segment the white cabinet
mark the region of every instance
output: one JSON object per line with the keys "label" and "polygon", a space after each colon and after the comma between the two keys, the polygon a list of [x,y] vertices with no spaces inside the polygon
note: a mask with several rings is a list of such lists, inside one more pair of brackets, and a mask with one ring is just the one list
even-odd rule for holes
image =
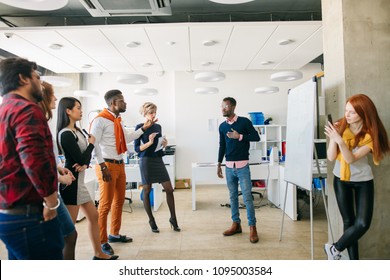
{"label": "white cabinet", "polygon": [[286,125],[254,125],[255,129],[259,132],[260,136],[260,142],[254,142],[250,148],[258,151],[262,151],[258,153],[260,153],[262,157],[266,157],[269,150],[274,146],[276,146],[281,155],[282,152],[283,142],[285,142],[286,136]]}
{"label": "white cabinet", "polygon": [[175,188],[175,155],[164,155],[163,158],[164,163],[169,175],[171,183],[173,188]]}
{"label": "white cabinet", "polygon": [[[290,183],[288,185],[284,179],[285,166],[280,164],[279,169],[279,201],[280,209],[282,209],[282,211],[285,206],[285,214],[291,218],[293,220],[297,220],[297,187]],[[287,189],[287,195],[286,192],[286,187]],[[286,203],[285,205],[284,207],[284,203]]]}

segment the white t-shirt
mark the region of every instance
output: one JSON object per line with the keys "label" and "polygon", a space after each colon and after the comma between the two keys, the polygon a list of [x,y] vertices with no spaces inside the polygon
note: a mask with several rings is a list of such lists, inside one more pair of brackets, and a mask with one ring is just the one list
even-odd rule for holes
{"label": "white t-shirt", "polygon": [[[373,175],[371,167],[368,163],[368,157],[367,155],[350,164],[350,170],[351,176],[349,181],[354,182],[359,182],[368,181],[373,179]],[[340,172],[340,161],[336,159],[335,165],[333,170],[333,174],[339,178],[341,177]],[[352,150],[353,153],[358,147]]]}

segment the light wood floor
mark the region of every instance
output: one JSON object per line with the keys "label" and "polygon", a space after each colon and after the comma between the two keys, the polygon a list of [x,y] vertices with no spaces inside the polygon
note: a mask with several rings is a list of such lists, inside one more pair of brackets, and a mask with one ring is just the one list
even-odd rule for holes
{"label": "light wood floor", "polygon": [[[309,210],[308,204],[301,206],[303,210],[302,221],[292,221],[285,215],[284,224],[283,239],[279,242],[279,236],[282,217],[280,209],[273,207],[265,198],[260,202],[256,199],[254,204],[266,205],[256,209],[257,225],[260,241],[254,245],[250,243],[245,209],[240,210],[243,228],[243,233],[228,237],[223,237],[222,232],[231,225],[230,214],[230,208],[220,206],[228,202],[228,192],[225,186],[221,185],[197,186],[197,211],[191,211],[191,190],[177,189],[175,195],[177,216],[182,232],[175,232],[170,228],[168,207],[164,201],[159,210],[153,213],[160,230],[158,234],[151,232],[146,214],[138,193],[133,193],[133,202],[130,206],[125,202],[121,234],[126,234],[135,240],[131,243],[122,244],[114,243],[112,247],[122,260],[234,260],[258,259],[267,260],[306,260],[311,259],[310,227]],[[327,225],[325,211],[321,201],[318,206],[314,208],[314,259],[326,259],[323,249],[323,244],[327,242]],[[76,259],[92,259],[92,247],[87,234],[87,221],[84,219],[76,224],[78,239],[76,247]],[[0,259],[7,259],[7,253],[4,246],[0,241]]]}

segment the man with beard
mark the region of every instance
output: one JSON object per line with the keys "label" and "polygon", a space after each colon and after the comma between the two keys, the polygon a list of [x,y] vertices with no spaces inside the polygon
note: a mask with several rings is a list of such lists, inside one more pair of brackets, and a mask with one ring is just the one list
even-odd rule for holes
{"label": "man with beard", "polygon": [[259,134],[253,126],[250,120],[244,117],[237,116],[234,111],[236,107],[236,100],[231,97],[225,97],[221,105],[222,115],[226,117],[226,121],[220,124],[219,129],[219,148],[217,174],[218,178],[223,178],[222,168],[221,166],[224,156],[226,160],[226,174],[227,186],[229,191],[231,210],[232,226],[227,230],[223,232],[223,236],[230,236],[235,234],[242,233],[241,222],[239,210],[238,195],[238,185],[240,185],[241,191],[247,214],[248,224],[250,228],[250,232],[249,239],[251,243],[255,243],[259,240],[256,227],[256,220],[251,189],[252,188],[249,164],[249,150],[251,141],[256,142],[260,140]]}
{"label": "man with beard", "polygon": [[0,106],[0,238],[6,245],[9,259],[63,259],[62,251],[64,243],[56,211],[60,204],[57,194],[57,172],[53,149],[52,137],[45,117],[37,102],[42,101],[42,87],[36,63],[20,58],[9,58],[0,62],[0,77],[3,100]]}
{"label": "man with beard", "polygon": [[[125,200],[126,182],[125,166],[123,160],[123,155],[127,150],[127,144],[140,137],[148,127],[154,124],[158,120],[147,120],[141,128],[136,131],[131,133],[127,133],[123,126],[121,119],[120,114],[126,111],[126,103],[121,91],[117,90],[109,90],[104,97],[108,108],[106,108],[92,121],[90,133],[96,137],[94,153],[97,163],[95,167],[99,185],[100,194],[98,211],[99,217],[100,238],[102,250],[105,254],[113,255],[114,251],[108,242],[112,243],[117,242],[123,243],[132,242],[132,238],[120,234],[122,214],[122,208]],[[111,210],[111,220],[110,233],[108,236],[107,225],[107,217]]]}

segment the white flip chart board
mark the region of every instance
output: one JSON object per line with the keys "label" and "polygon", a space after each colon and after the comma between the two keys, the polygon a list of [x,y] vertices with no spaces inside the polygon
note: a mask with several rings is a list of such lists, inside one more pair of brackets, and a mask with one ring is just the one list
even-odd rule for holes
{"label": "white flip chart board", "polygon": [[310,191],[312,183],[313,154],[314,140],[316,89],[317,88],[316,81],[310,80],[293,89],[291,89],[288,95],[286,146],[285,179],[286,182],[294,184]]}

